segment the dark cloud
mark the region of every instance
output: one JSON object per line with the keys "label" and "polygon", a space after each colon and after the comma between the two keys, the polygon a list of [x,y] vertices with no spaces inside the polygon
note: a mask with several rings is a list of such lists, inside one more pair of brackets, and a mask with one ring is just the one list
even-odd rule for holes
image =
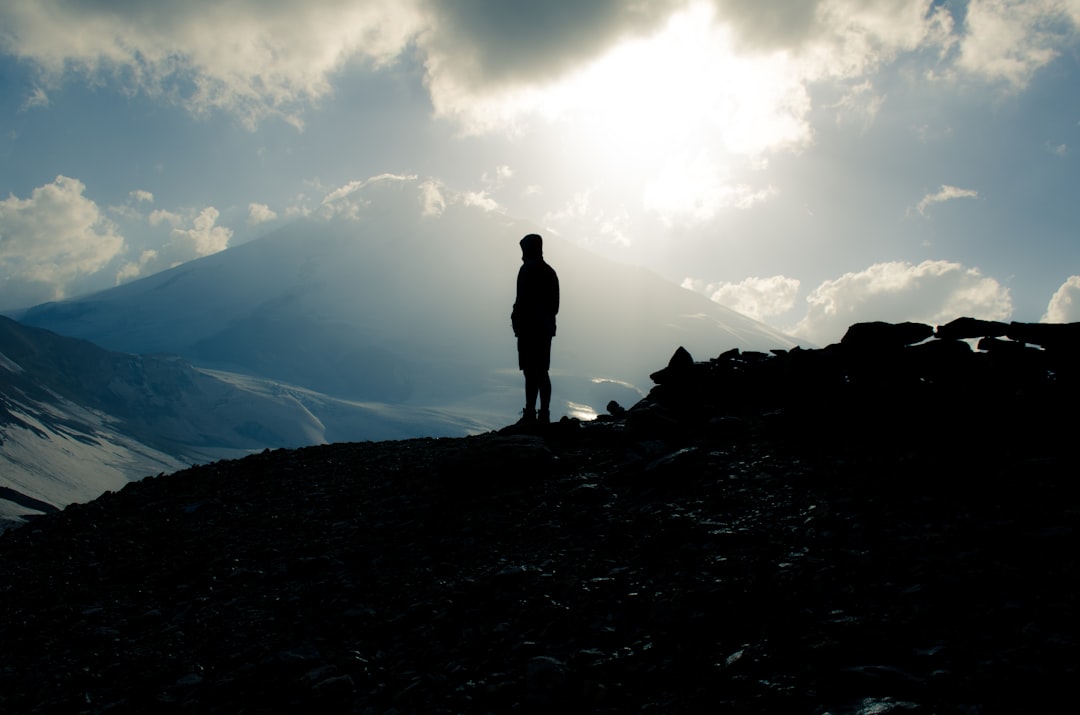
{"label": "dark cloud", "polygon": [[685,6],[685,0],[654,0],[635,2],[623,0],[569,0],[514,2],[502,0],[429,0],[429,8],[435,19],[436,30],[423,42],[433,59],[450,72],[465,86],[474,89],[487,85],[502,86],[540,81],[559,76],[582,61],[596,56],[626,37],[646,33],[658,27],[677,8]]}
{"label": "dark cloud", "polygon": [[740,45],[757,49],[772,49],[799,45],[818,31],[818,10],[822,0],[711,0],[717,9],[717,15],[733,27],[735,41]]}

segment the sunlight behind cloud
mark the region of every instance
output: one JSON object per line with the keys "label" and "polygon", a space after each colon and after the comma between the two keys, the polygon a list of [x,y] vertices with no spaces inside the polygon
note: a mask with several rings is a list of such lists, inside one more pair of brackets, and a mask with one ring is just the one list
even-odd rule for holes
{"label": "sunlight behind cloud", "polygon": [[769,55],[741,56],[735,54],[728,28],[717,24],[708,5],[701,4],[674,16],[661,32],[649,38],[625,42],[597,61],[534,98],[538,110],[553,120],[570,118],[594,145],[606,146],[613,153],[629,152],[643,161],[654,161],[678,152],[690,152],[704,145],[716,145],[733,154],[751,155],[809,140],[809,127],[801,118],[809,103],[796,72],[792,74],[788,56],[779,51]]}

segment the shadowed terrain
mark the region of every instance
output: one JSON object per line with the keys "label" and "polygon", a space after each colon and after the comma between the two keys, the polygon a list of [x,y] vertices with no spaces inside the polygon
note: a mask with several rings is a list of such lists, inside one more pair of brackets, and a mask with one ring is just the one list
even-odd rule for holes
{"label": "shadowed terrain", "polygon": [[[1076,422],[1053,409],[1077,396],[1064,356],[1075,348],[1062,330],[1033,334],[1014,324],[1011,344],[975,352],[947,327],[868,325],[823,351],[731,352],[701,363],[681,349],[653,378],[657,385],[643,401],[590,424],[569,420],[530,430],[513,428],[467,438],[341,444],[267,452],[129,484],[120,491],[33,521],[0,537],[0,710],[15,712],[548,712],[559,709],[593,712],[1066,713],[1080,657],[1076,634],[1076,484],[1070,440]],[[967,326],[985,334],[1000,326]]]}

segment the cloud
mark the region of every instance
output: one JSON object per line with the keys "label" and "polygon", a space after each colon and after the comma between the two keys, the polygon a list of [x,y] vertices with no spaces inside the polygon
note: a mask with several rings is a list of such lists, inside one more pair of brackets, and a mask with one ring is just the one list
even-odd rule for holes
{"label": "cloud", "polygon": [[1080,322],[1080,276],[1072,275],[1064,282],[1050,299],[1046,312],[1041,321],[1056,323]]}
{"label": "cloud", "polygon": [[[177,101],[197,115],[220,110],[236,115],[249,128],[272,116],[302,126],[304,111],[329,93],[345,68],[359,62],[378,69],[405,57],[419,59],[435,111],[475,131],[513,126],[522,113],[542,113],[544,95],[530,92],[564,82],[631,41],[650,51],[653,66],[661,64],[668,49],[647,41],[666,31],[674,17],[705,18],[739,56],[777,60],[796,85],[825,78],[858,78],[905,53],[931,47],[968,74],[1020,84],[1053,58],[1075,30],[1080,14],[1075,2],[1056,0],[971,0],[962,25],[949,13],[951,5],[928,0],[654,0],[648,3],[625,0],[549,0],[545,2],[494,0],[310,0],[300,3],[277,0],[191,0],[167,3],[54,0],[10,0],[0,4],[0,51],[34,63],[43,73],[28,107],[47,103],[47,90],[69,76]],[[671,81],[695,72],[694,63],[683,64]],[[782,84],[779,93],[791,97],[792,88]],[[698,83],[702,89],[728,82]]]}
{"label": "cloud", "polygon": [[[392,206],[399,207],[393,198],[403,194],[409,194],[408,201],[413,198],[408,189],[416,184],[418,177],[414,175],[403,175],[384,173],[361,180],[352,180],[326,194],[319,206],[319,214],[325,218],[339,216],[353,220],[359,220],[366,208],[372,205],[372,200],[368,195],[377,192],[384,212]],[[430,197],[427,189],[423,189],[421,195],[416,198],[427,210]]]}
{"label": "cloud", "polygon": [[484,171],[481,178],[483,184],[492,189],[499,188],[514,176],[514,171],[509,165],[499,165],[491,172]]}
{"label": "cloud", "polygon": [[278,215],[265,204],[255,203],[249,203],[249,213],[247,221],[248,225],[256,225],[275,220]]}
{"label": "cloud", "polygon": [[596,244],[628,246],[632,243],[629,237],[632,222],[625,206],[620,205],[614,210],[596,206],[593,199],[594,190],[591,189],[575,193],[561,209],[546,213],[542,222],[558,234],[572,235],[585,246]]}
{"label": "cloud", "polygon": [[420,184],[422,211],[422,216],[433,217],[441,215],[447,206],[447,202],[442,193],[442,188],[439,182],[432,180],[426,180]]}
{"label": "cloud", "polygon": [[48,107],[51,103],[48,95],[44,89],[40,87],[35,87],[33,91],[25,99],[21,107],[22,111],[38,108]]}
{"label": "cloud", "polygon": [[449,206],[456,205],[477,207],[487,211],[499,211],[502,207],[485,191],[453,191],[438,180],[411,175],[401,175],[385,173],[364,179],[354,180],[328,192],[320,204],[316,214],[323,218],[340,217],[355,221],[379,220],[394,215],[407,216],[416,215],[427,218],[441,216]]}
{"label": "cloud", "polygon": [[837,342],[852,323],[878,320],[892,322],[914,321],[937,325],[962,316],[993,320],[1009,319],[1013,310],[1009,291],[994,279],[983,275],[976,268],[966,268],[958,263],[943,261],[926,261],[917,265],[901,262],[877,263],[860,272],[848,273],[835,280],[825,281],[807,296],[808,312],[790,332],[819,344]]}
{"label": "cloud", "polygon": [[1021,88],[1025,86],[1036,71],[1057,57],[1064,43],[1075,41],[1080,24],[1080,3],[1055,0],[972,0],[967,7],[964,32],[956,64],[961,71],[990,80],[1003,81],[1011,86]]}
{"label": "cloud", "polygon": [[82,195],[86,187],[79,180],[59,175],[54,182],[34,189],[27,200],[12,196],[0,202],[0,283],[4,286],[2,302],[6,308],[21,307],[38,302],[63,298],[78,279],[97,273],[124,249],[125,243],[115,224],[106,218],[96,203]]}
{"label": "cloud", "polygon": [[765,201],[777,193],[773,187],[757,188],[741,183],[735,184],[727,183],[711,160],[702,154],[688,160],[677,157],[668,161],[663,168],[644,188],[642,202],[645,209],[656,213],[666,225],[681,224],[692,225],[710,221],[724,208],[732,207],[746,209]]}
{"label": "cloud", "polygon": [[932,205],[959,198],[978,198],[978,192],[974,190],[960,188],[948,185],[942,185],[940,189],[935,193],[924,196],[917,204],[916,209],[920,215],[925,216],[928,208]]}
{"label": "cloud", "polygon": [[851,88],[834,106],[837,111],[837,123],[842,124],[857,124],[864,131],[872,125],[885,102],[886,97],[874,92],[873,84],[868,80]]}
{"label": "cloud", "polygon": [[220,109],[236,114],[250,127],[268,116],[279,116],[298,125],[300,108],[330,92],[330,77],[351,58],[362,58],[378,65],[395,59],[425,24],[417,1],[355,2],[348,0],[322,0],[300,3],[258,0],[191,0],[181,3],[163,3],[50,0],[12,0],[0,6],[0,50],[36,62],[44,71],[45,81],[56,81],[69,71],[96,81],[116,81],[130,89],[164,97],[176,97],[195,114]]}
{"label": "cloud", "polygon": [[952,27],[951,17],[946,9],[929,0],[786,0],[764,3],[757,0],[714,0],[719,15],[732,25],[741,43],[749,48],[769,50],[780,49],[795,52],[830,63],[834,72],[863,71],[867,64],[889,59],[901,50],[911,50],[929,42],[945,42]]}
{"label": "cloud", "polygon": [[477,207],[489,212],[499,210],[500,206],[497,201],[490,196],[486,191],[468,191],[461,194],[461,199],[464,205]]}
{"label": "cloud", "polygon": [[219,252],[227,248],[233,233],[231,229],[216,224],[220,212],[212,206],[204,208],[197,213],[182,214],[161,210],[152,211],[147,220],[152,227],[167,224],[171,227],[167,241],[159,247],[142,250],[137,261],[128,261],[117,271],[116,284],[165,270],[191,260]]}
{"label": "cloud", "polygon": [[179,214],[162,209],[156,209],[149,214],[148,221],[151,226],[156,226],[162,223],[167,223],[174,227],[181,225],[183,221],[183,217]]}
{"label": "cloud", "polygon": [[701,293],[718,303],[757,320],[768,322],[767,319],[784,314],[794,307],[800,283],[798,279],[778,275],[769,277],[749,277],[738,283],[709,283],[699,280],[687,278],[682,282],[682,287]]}
{"label": "cloud", "polygon": [[1046,147],[1049,152],[1059,157],[1066,157],[1069,153],[1069,148],[1067,144],[1063,143],[1054,144],[1054,143],[1047,142]]}
{"label": "cloud", "polygon": [[441,97],[457,94],[475,95],[524,84],[542,84],[559,78],[588,60],[596,58],[625,38],[643,35],[661,26],[674,10],[687,4],[681,0],[656,0],[647,3],[627,2],[620,0],[549,0],[545,2],[507,2],[503,0],[430,0],[434,32],[419,39],[426,53],[429,75],[435,83],[434,94]]}
{"label": "cloud", "polygon": [[145,222],[146,218],[140,211],[138,205],[144,203],[152,204],[155,198],[151,192],[144,190],[133,190],[128,193],[128,200],[124,204],[118,205],[112,205],[108,207],[109,212],[118,218],[138,223]]}

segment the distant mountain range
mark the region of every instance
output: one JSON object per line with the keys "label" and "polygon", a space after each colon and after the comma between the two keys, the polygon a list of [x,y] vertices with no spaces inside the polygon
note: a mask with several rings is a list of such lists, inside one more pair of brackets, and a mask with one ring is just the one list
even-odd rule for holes
{"label": "distant mountain range", "polygon": [[[31,308],[0,325],[0,464],[5,465],[0,485],[12,498],[57,505],[86,500],[131,478],[259,449],[331,442],[462,435],[486,431],[515,420],[523,399],[509,317],[520,254],[517,239],[536,228],[475,207],[451,205],[438,217],[398,211],[370,212],[362,219],[302,219],[266,237],[100,293]],[[758,350],[793,347],[793,339],[641,269],[617,264],[547,235],[544,255],[559,273],[563,304],[553,351],[554,413],[589,417],[613,400],[632,405],[648,386],[648,374],[662,366],[680,344],[704,359],[733,347]]]}

